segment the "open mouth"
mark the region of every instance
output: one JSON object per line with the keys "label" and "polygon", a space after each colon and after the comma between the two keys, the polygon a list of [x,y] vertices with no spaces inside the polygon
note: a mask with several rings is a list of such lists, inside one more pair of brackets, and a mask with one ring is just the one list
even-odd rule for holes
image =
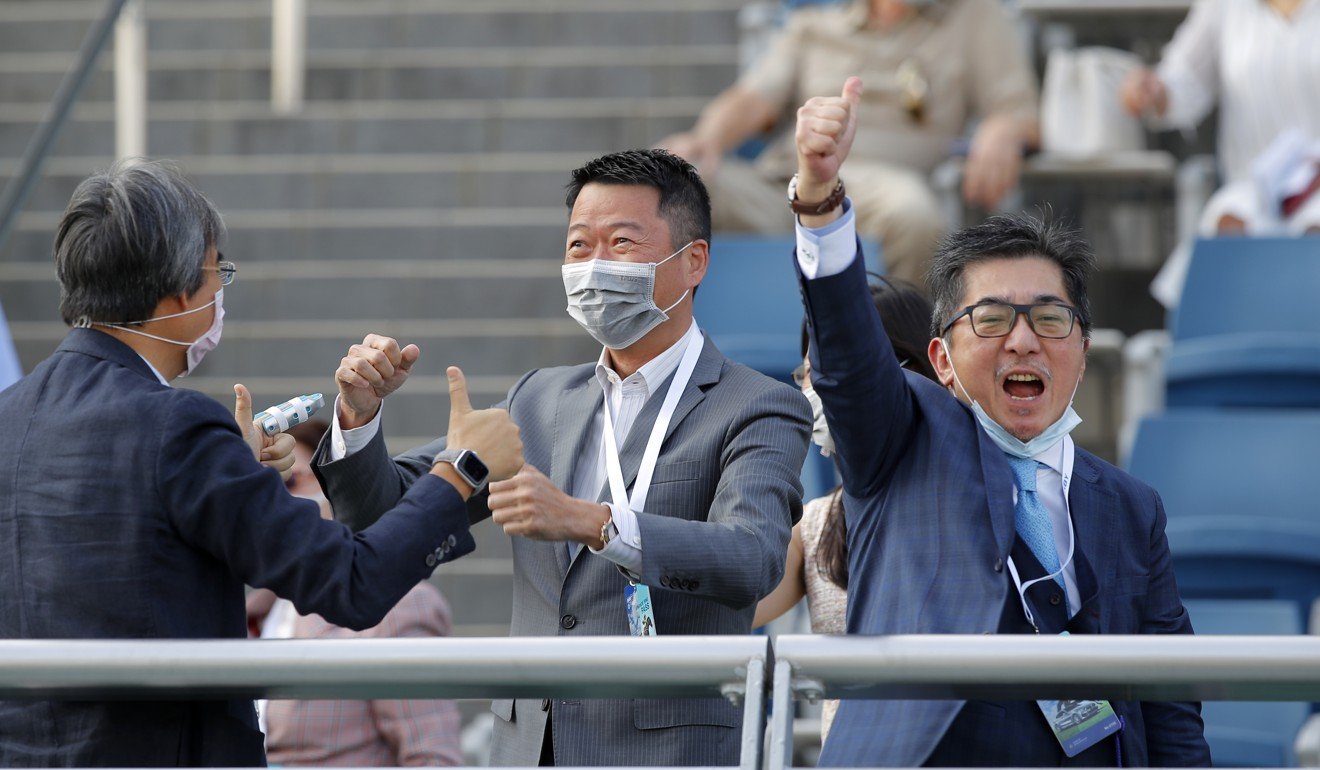
{"label": "open mouth", "polygon": [[1011,400],[1031,400],[1041,396],[1046,386],[1038,375],[1027,373],[1015,373],[1007,376],[1003,384],[1004,390]]}

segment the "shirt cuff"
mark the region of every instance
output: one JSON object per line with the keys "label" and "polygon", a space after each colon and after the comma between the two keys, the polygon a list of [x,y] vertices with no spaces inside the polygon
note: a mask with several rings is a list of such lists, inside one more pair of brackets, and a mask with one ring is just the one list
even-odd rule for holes
{"label": "shirt cuff", "polygon": [[339,461],[357,452],[367,445],[379,431],[380,422],[383,411],[383,401],[374,418],[365,425],[352,429],[343,429],[338,419],[339,396],[336,396],[333,415],[331,440],[329,450],[329,458],[331,462]]}
{"label": "shirt cuff", "polygon": [[804,276],[809,280],[835,275],[845,271],[857,256],[855,215],[850,199],[845,197],[842,216],[822,228],[810,228],[803,226],[795,217],[795,226],[798,264]]}
{"label": "shirt cuff", "polygon": [[594,553],[612,561],[624,570],[631,579],[638,580],[642,571],[643,561],[641,547],[640,529],[635,513],[628,509],[618,507],[611,503],[606,503],[611,511],[612,522],[618,533],[601,550],[589,549]]}

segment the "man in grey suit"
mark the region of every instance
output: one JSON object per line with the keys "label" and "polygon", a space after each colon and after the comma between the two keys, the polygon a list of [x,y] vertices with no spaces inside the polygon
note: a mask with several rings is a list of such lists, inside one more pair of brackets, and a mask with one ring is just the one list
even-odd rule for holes
{"label": "man in grey suit", "polygon": [[[604,348],[598,362],[529,372],[514,385],[504,403],[521,429],[526,465],[513,479],[495,483],[469,506],[474,519],[489,516],[514,538],[514,635],[746,634],[758,600],[775,588],[783,570],[790,529],[801,513],[799,476],[810,432],[810,409],[799,392],[726,359],[702,333],[693,319],[692,296],[709,266],[710,210],[707,190],[690,164],[662,150],[608,154],[575,171],[567,193],[570,214],[563,274],[569,312]],[[495,701],[494,765],[725,765],[737,762],[741,714],[723,700],[627,700]],[[316,469],[338,516],[355,528],[369,525],[444,453],[444,438],[390,460],[378,428],[382,399],[402,385],[420,351],[372,334],[345,357],[335,375],[340,388],[332,434],[318,450]]]}

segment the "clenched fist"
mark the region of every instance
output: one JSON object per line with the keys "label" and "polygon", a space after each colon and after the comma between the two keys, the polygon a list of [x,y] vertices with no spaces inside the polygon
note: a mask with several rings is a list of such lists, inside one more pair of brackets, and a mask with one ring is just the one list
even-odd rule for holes
{"label": "clenched fist", "polygon": [[290,479],[295,458],[293,452],[296,442],[288,433],[280,433],[273,437],[268,436],[254,423],[250,394],[247,388],[241,384],[234,385],[235,401],[234,417],[241,434],[253,452],[255,458],[263,464],[276,470],[286,482]]}
{"label": "clenched fist", "polygon": [[506,534],[521,536],[536,540],[580,542],[597,549],[601,548],[600,531],[610,514],[607,506],[572,497],[557,488],[551,480],[533,466],[525,465],[513,478],[489,485],[490,493],[487,504],[492,513],[492,520],[503,528]]}
{"label": "clenched fist", "polygon": [[352,345],[334,375],[339,392],[338,418],[342,428],[349,429],[360,427],[374,418],[383,400],[403,385],[420,354],[419,347],[411,344],[401,349],[395,339],[375,334],[368,334],[361,344]]}
{"label": "clenched fist", "polygon": [[[823,201],[832,193],[837,183],[840,170],[852,147],[857,125],[857,110],[862,94],[862,81],[856,77],[849,77],[845,83],[839,97],[813,97],[798,109],[795,137],[798,159],[798,173],[797,196],[799,201],[814,202]],[[801,222],[808,226],[819,226],[826,222],[810,222],[805,215]]]}

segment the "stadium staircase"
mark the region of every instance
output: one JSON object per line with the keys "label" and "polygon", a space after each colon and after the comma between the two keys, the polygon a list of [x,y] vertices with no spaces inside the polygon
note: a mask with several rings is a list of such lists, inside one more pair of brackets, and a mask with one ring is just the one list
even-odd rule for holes
{"label": "stadium staircase", "polygon": [[[202,390],[229,404],[232,382],[246,382],[260,407],[307,391],[334,392],[331,374],[349,345],[371,330],[419,344],[424,354],[406,388],[391,399],[383,419],[391,450],[400,451],[444,432],[448,407],[445,365],[464,367],[477,405],[496,403],[519,374],[531,368],[589,360],[597,349],[566,315],[558,269],[566,216],[562,201],[568,169],[602,152],[643,145],[690,124],[702,104],[736,75],[738,0],[675,0],[662,4],[622,0],[314,0],[308,3],[306,107],[294,117],[276,117],[270,107],[270,0],[145,0],[149,46],[149,155],[175,159],[224,212],[230,233],[222,251],[241,268],[226,302],[225,342],[183,386]],[[0,296],[26,369],[49,354],[64,335],[50,253],[54,226],[77,181],[111,162],[114,146],[111,57],[107,50],[0,260]],[[7,183],[91,22],[103,9],[100,0],[12,0],[0,4],[0,184]],[[477,554],[439,570],[435,579],[453,605],[459,635],[504,635],[511,615],[509,543],[495,526],[482,524]]]}

